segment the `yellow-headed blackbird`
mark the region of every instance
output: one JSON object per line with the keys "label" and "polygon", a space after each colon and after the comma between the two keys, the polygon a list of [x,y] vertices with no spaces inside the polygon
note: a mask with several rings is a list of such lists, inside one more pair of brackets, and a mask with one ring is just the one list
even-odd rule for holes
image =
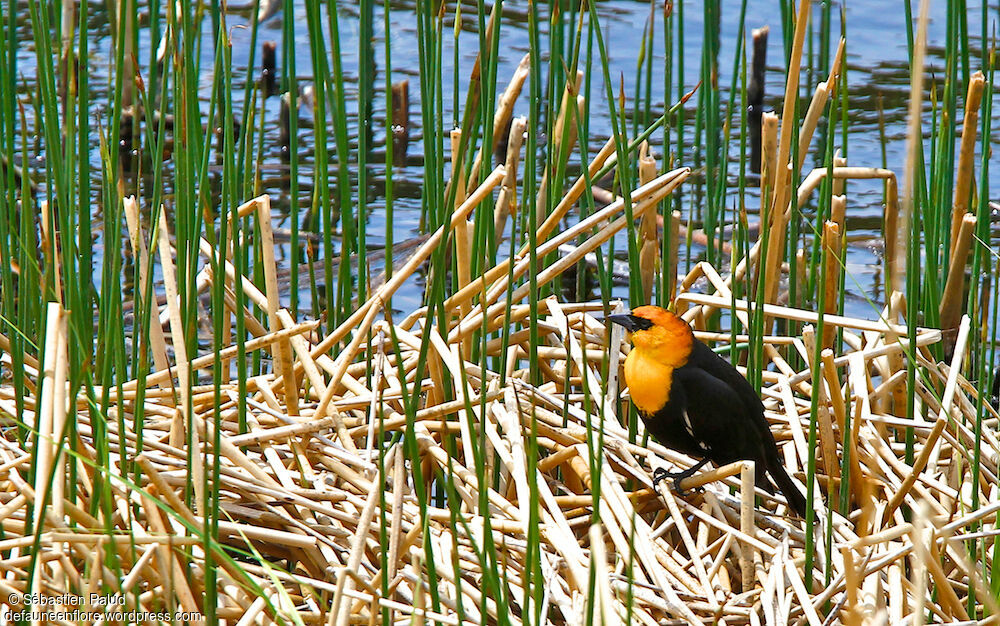
{"label": "yellow-headed blackbird", "polygon": [[648,430],[662,445],[701,460],[687,471],[671,474],[657,472],[655,479],[673,478],[677,487],[681,479],[691,475],[710,460],[718,466],[742,460],[753,460],[756,467],[755,485],[770,493],[774,493],[768,474],[784,495],[792,509],[801,517],[805,516],[806,500],[784,469],[760,399],[749,383],[734,367],[697,339],[686,321],[666,310],[655,306],[640,306],[627,315],[609,316],[609,320],[625,327],[630,333],[633,346],[624,364],[626,381],[633,401]]}

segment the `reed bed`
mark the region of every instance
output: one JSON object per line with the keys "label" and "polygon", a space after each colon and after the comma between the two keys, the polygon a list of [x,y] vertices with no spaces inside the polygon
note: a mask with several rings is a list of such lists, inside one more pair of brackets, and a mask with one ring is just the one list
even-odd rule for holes
{"label": "reed bed", "polygon": [[[0,626],[9,622],[305,624],[853,624],[989,623],[998,619],[1000,417],[985,390],[996,360],[999,271],[989,217],[993,60],[983,2],[977,60],[964,6],[948,6],[943,92],[925,93],[928,3],[905,19],[912,75],[906,164],[898,174],[883,163],[847,161],[849,88],[844,17],[837,38],[832,3],[780,2],[786,87],[779,115],[762,110],[767,28],[757,29],[749,87],[743,1],[731,74],[720,71],[720,2],[703,3],[701,71],[685,76],[685,2],[651,5],[630,95],[612,67],[597,4],[529,4],[522,18],[527,52],[507,83],[501,81],[512,7],[418,2],[404,16],[416,23],[414,101],[419,100],[421,153],[410,156],[409,83],[393,72],[393,9],[383,2],[384,50],[376,85],[375,3],[363,0],[350,18],[332,2],[282,3],[281,82],[274,65],[278,43],[266,42],[260,83],[253,78],[260,11],[251,15],[247,75],[233,69],[231,34],[243,23],[220,7],[168,2],[141,26],[128,2],[114,16],[108,75],[91,74],[88,3],[66,5],[53,30],[49,12],[28,1],[37,93],[19,98],[20,60],[12,0],[0,21],[0,393]],[[711,468],[683,481],[684,495],[652,483],[654,470],[688,468],[693,462],[648,438],[621,382],[628,341],[602,320],[625,309],[628,302],[670,305],[759,388],[784,461],[810,500],[805,520],[790,515],[782,498],[754,490],[750,463]],[[848,180],[882,185],[880,283],[849,290]],[[393,186],[413,183],[419,177],[419,235],[398,242]],[[280,94],[281,184],[267,184],[268,96]],[[358,24],[356,89],[341,35]],[[44,185],[32,180],[31,134],[44,150]],[[845,299],[858,296],[872,306],[866,317],[845,316]],[[470,72],[460,67],[460,52],[476,36],[479,53]],[[276,243],[272,219],[288,219],[288,247]],[[385,236],[374,242],[368,219],[384,210]],[[407,291],[420,302],[400,315],[392,303]],[[262,190],[287,190],[287,213]],[[97,81],[115,85],[104,103],[91,88]],[[384,97],[384,137],[372,127]],[[148,62],[134,53],[147,33]]]}
{"label": "reed bed", "polygon": [[[266,318],[251,329],[255,339],[191,360],[176,335],[169,234],[159,232],[169,322],[152,348],[165,365],[145,378],[107,389],[113,408],[105,423],[92,422],[89,393],[77,397],[76,445],[66,447],[66,315],[55,302],[48,307],[45,362],[26,364],[38,388],[21,417],[33,435],[26,447],[9,427],[0,441],[2,550],[8,552],[0,591],[29,599],[36,609],[65,601],[67,589],[119,590],[124,610],[204,613],[207,570],[214,569],[218,587],[214,614],[233,623],[368,623],[388,614],[388,622],[483,623],[830,623],[958,621],[1000,612],[981,563],[972,562],[965,542],[975,538],[990,555],[999,502],[997,414],[990,408],[982,429],[976,429],[977,389],[959,373],[970,325],[963,320],[951,363],[938,362],[929,349],[943,337],[939,330],[918,328],[912,342],[896,315],[906,307],[897,293],[878,321],[823,315],[823,327],[837,329],[843,350],[822,349],[818,367],[793,368],[782,355],[797,354],[808,364],[818,340],[818,312],[766,304],[764,316],[805,325],[800,336],[764,336],[763,399],[785,463],[804,484],[810,459],[817,462],[809,521],[790,516],[782,499],[754,490],[750,462],[713,469],[685,480],[686,497],[652,484],[653,469],[687,467],[694,462],[629,429],[620,369],[628,348],[621,331],[604,327],[604,303],[563,303],[551,296],[538,301],[538,343],[532,346],[526,290],[496,290],[522,263],[498,273],[493,306],[455,309],[448,333],[437,327],[424,344],[421,310],[394,324],[382,305],[442,241],[441,232],[427,239],[408,262],[341,326],[320,336],[317,322],[296,322],[277,303],[273,266],[261,285],[227,265],[224,274],[201,276],[206,291],[225,276],[228,314],[237,288]],[[675,304],[704,340],[719,347],[748,340],[756,304],[735,297],[716,268],[702,261],[680,281]],[[592,216],[592,234],[568,257],[557,257],[536,274],[543,283],[625,226],[620,200]],[[270,357],[275,371],[246,380],[203,384],[241,351]],[[631,194],[636,213],[681,184],[690,172],[682,168],[656,178]],[[908,418],[900,360],[908,354],[917,370],[917,411]],[[457,222],[505,176],[499,167],[453,214]],[[481,343],[486,358],[469,359],[467,329],[485,329],[506,337]],[[257,216],[265,242],[269,236],[268,198],[261,197],[240,208],[240,215]],[[709,332],[704,323],[720,311],[732,315],[733,332]],[[109,516],[95,510],[98,484],[112,496]],[[0,409],[16,424],[13,394],[0,390]],[[818,443],[810,445],[810,413],[818,405]],[[506,372],[481,367],[507,350]],[[217,527],[207,535],[205,508],[217,506]],[[99,432],[107,440],[110,464],[99,464]],[[525,358],[533,353],[541,378],[533,382]],[[902,442],[907,431],[914,433],[912,463]],[[529,593],[540,593],[526,615]],[[542,245],[561,246],[563,235]],[[544,578],[528,585],[536,569]]]}

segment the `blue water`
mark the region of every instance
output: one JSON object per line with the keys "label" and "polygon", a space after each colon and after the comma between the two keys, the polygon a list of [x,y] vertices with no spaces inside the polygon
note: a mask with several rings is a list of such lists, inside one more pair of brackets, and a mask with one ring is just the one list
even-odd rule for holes
{"label": "blue water", "polygon": [[[882,166],[882,158],[877,107],[881,98],[887,140],[885,162],[902,179],[910,76],[903,2],[852,2],[832,4],[835,25],[842,8],[846,19],[849,126],[846,145],[837,144],[852,166]],[[410,78],[411,123],[410,164],[392,169],[397,192],[391,229],[396,243],[418,235],[423,177],[417,35],[413,2],[397,2],[391,5],[392,82]],[[848,236],[859,241],[849,246],[847,256],[848,314],[870,317],[875,314],[865,297],[881,300],[879,258],[883,195],[880,181],[849,182],[848,187]],[[636,62],[650,8],[648,3],[612,0],[598,4],[604,38],[608,45],[612,81],[623,75],[627,92],[633,94]],[[770,25],[765,105],[780,112],[785,76],[779,2],[770,0],[748,2],[746,25],[748,42],[750,29]],[[272,194],[278,228],[291,228],[289,209],[291,201],[281,179],[285,171],[277,144],[279,102],[274,96],[265,103],[264,190]],[[527,15],[529,4],[524,0],[510,0],[504,4],[498,81],[501,91],[528,47]],[[338,11],[353,146],[357,138],[358,21],[356,4],[341,2]],[[703,31],[701,2],[675,3],[675,13],[683,9],[686,35],[682,66],[679,55],[674,56],[675,88],[679,69],[683,69],[683,91],[691,89],[699,80]],[[384,153],[386,112],[384,38],[380,5],[375,6],[376,93],[372,115],[375,161]],[[97,103],[108,72],[111,41],[104,9],[92,8],[90,65]],[[725,103],[732,76],[740,6],[738,2],[723,2],[718,79]],[[250,33],[247,15],[229,14],[226,22],[232,37],[234,93],[241,96],[248,72]],[[370,245],[382,245],[386,228],[383,165],[371,165],[367,226]],[[939,95],[944,71],[945,20],[943,3],[937,2],[930,21],[927,88],[936,80]],[[595,152],[611,132],[600,71],[595,65],[591,94],[590,147]],[[479,47],[474,5],[465,5],[459,42],[460,88],[465,86]],[[24,98],[33,93],[35,62],[26,10],[19,16],[18,31],[22,46],[18,61]],[[296,39],[296,72],[302,88],[311,84],[311,68],[304,6],[296,2],[296,22],[301,30]],[[443,49],[441,75],[444,79],[444,128],[451,128],[455,113],[452,105],[453,39],[448,35]],[[394,307],[407,312],[420,305],[422,286],[418,276],[396,295]],[[969,2],[970,56],[978,60],[981,29],[980,4]],[[279,71],[284,59],[280,58],[281,12],[261,25],[258,38],[257,64],[263,40],[279,41]],[[654,75],[651,97],[655,116],[676,99],[676,92],[665,98],[661,77]],[[304,123],[312,114],[306,107],[300,112],[301,151],[311,160],[312,134]],[[663,65],[661,4],[655,4],[656,68]],[[137,57],[144,68],[150,57],[148,36],[143,29]],[[206,70],[199,78],[207,112],[211,75]],[[311,189],[311,164],[300,164],[300,182]],[[738,138],[732,138],[730,181],[737,170]],[[447,5],[444,33],[453,32],[454,4]],[[805,68],[802,80],[812,85],[827,78]],[[682,210],[697,212],[698,208],[690,191],[682,200]],[[527,115],[527,86],[516,107],[515,115]],[[214,49],[203,45],[203,67],[212,67]],[[102,209],[95,195],[95,227],[100,238]],[[993,116],[991,142],[1000,138],[1000,117]],[[991,190],[998,189],[1000,168],[994,167],[989,177]],[[746,204],[753,213],[758,202],[751,188]],[[95,104],[93,112],[106,122],[109,113]],[[278,259],[288,263],[290,252],[284,243]],[[100,173],[95,134],[93,171]],[[688,103],[688,119],[693,121],[696,97]],[[1000,15],[995,5],[988,12],[991,25]],[[821,4],[813,3],[814,23],[818,23]],[[624,298],[628,290],[618,285],[614,294]],[[735,203],[735,191],[726,198],[727,207]],[[615,249],[625,250],[625,240],[619,237]],[[26,105],[29,127],[33,126],[31,107]],[[299,203],[309,204],[309,194],[305,191]],[[43,180],[43,170],[34,173],[35,180]],[[574,168],[580,159],[574,154],[570,162]],[[804,173],[813,166],[807,158]],[[302,292],[304,305],[310,294]],[[259,68],[249,73],[256,79]],[[964,102],[964,85],[959,102]]]}

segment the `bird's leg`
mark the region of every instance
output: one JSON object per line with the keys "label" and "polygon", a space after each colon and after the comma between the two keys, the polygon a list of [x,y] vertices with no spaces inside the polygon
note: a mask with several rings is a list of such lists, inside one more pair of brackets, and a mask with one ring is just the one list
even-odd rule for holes
{"label": "bird's leg", "polygon": [[700,469],[709,462],[709,458],[704,458],[688,469],[680,472],[670,473],[661,467],[656,469],[653,474],[654,485],[666,479],[672,479],[675,492],[682,497],[686,495],[686,491],[681,486],[681,481],[694,475]]}

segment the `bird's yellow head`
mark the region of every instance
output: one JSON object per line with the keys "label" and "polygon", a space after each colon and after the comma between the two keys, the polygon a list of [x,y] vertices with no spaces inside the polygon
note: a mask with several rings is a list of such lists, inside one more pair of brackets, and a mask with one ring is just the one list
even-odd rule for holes
{"label": "bird's yellow head", "polygon": [[650,305],[638,307],[626,315],[609,316],[609,321],[622,325],[630,332],[633,349],[625,361],[625,378],[633,401],[642,412],[652,414],[664,406],[669,399],[673,370],[686,364],[693,348],[695,339],[691,328],[683,319],[660,307]]}
{"label": "bird's yellow head", "polygon": [[623,326],[629,331],[634,348],[642,353],[644,357],[652,359],[671,368],[681,367],[687,362],[693,346],[694,338],[691,328],[684,320],[667,310],[657,306],[648,305],[635,308],[627,315],[609,316],[610,320]]}

